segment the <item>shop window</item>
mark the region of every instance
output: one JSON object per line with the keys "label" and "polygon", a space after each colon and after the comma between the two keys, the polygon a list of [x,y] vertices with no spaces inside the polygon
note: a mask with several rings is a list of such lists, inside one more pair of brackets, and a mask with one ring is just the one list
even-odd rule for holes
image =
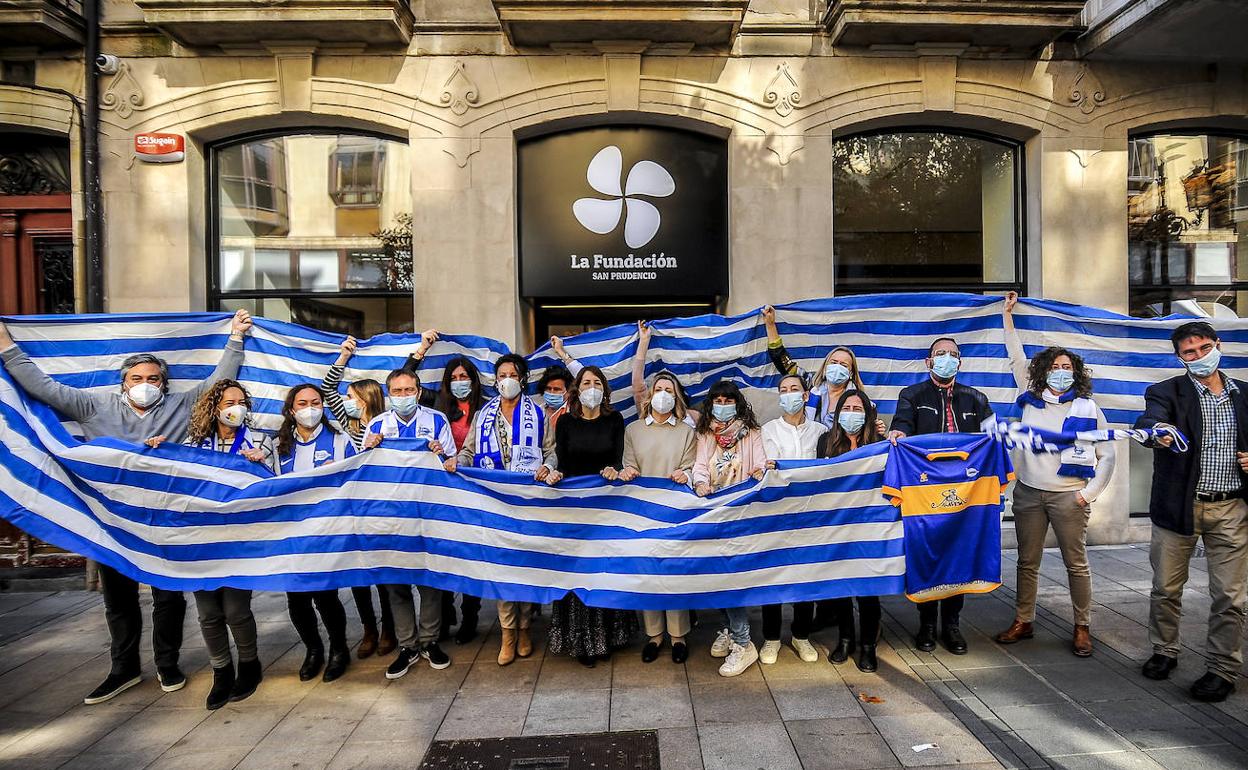
{"label": "shop window", "polygon": [[859,135],[837,140],[833,152],[833,256],[836,293],[927,290],[994,292],[1022,289],[1021,147],[1003,140],[945,132],[914,130],[905,132]]}
{"label": "shop window", "polygon": [[1239,137],[1208,134],[1158,134],[1130,139],[1129,158],[1150,157],[1151,163],[1130,172],[1128,199],[1130,313],[1144,318],[1179,313],[1224,318],[1239,317],[1248,309],[1248,271],[1238,258],[1248,253],[1240,246],[1248,236],[1248,168],[1248,141]]}
{"label": "shop window", "polygon": [[[244,307],[257,314],[357,336],[413,329],[411,272],[409,154],[405,143],[373,136],[302,133],[246,139],[211,148],[213,227],[209,237],[210,307],[226,310]],[[383,195],[386,170],[399,175],[390,194]]]}

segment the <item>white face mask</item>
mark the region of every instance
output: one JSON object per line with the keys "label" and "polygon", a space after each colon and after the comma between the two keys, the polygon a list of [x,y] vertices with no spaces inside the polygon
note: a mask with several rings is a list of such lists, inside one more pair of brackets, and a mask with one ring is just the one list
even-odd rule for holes
{"label": "white face mask", "polygon": [[665,414],[669,413],[674,409],[675,403],[675,396],[671,393],[667,391],[657,391],[652,395],[651,402],[651,411],[654,413]]}
{"label": "white face mask", "polygon": [[500,394],[505,400],[512,400],[519,396],[521,391],[521,385],[518,379],[514,378],[507,378],[498,380],[497,387]]}
{"label": "white face mask", "polygon": [[590,388],[580,392],[579,397],[581,404],[588,409],[593,409],[598,407],[603,401],[603,390],[596,388]]}
{"label": "white face mask", "polygon": [[219,412],[219,418],[220,422],[228,427],[235,428],[242,426],[248,415],[248,410],[246,406],[242,404],[238,404],[225,408]]}
{"label": "white face mask", "polygon": [[127,391],[127,395],[132,403],[141,408],[148,408],[160,402],[163,398],[164,394],[161,389],[148,383],[141,383],[131,387]]}
{"label": "white face mask", "polygon": [[310,429],[315,427],[320,424],[322,420],[323,410],[318,407],[307,407],[294,412],[295,421],[302,427],[306,429]]}

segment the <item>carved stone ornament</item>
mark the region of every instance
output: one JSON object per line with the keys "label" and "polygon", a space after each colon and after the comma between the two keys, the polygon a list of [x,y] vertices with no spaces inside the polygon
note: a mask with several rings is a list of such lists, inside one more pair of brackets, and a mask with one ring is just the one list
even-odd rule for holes
{"label": "carved stone ornament", "polygon": [[108,111],[115,111],[118,116],[123,119],[128,118],[136,108],[141,108],[144,104],[144,96],[139,83],[131,72],[127,63],[123,61],[119,64],[117,73],[112,77],[108,87],[103,93],[100,100],[100,109]]}
{"label": "carved stone ornament", "polygon": [[1102,85],[1085,63],[1077,73],[1070,87],[1067,97],[1069,103],[1078,107],[1082,114],[1091,115],[1095,109],[1106,101],[1106,95]]}
{"label": "carved stone ornament", "polygon": [[465,62],[457,61],[452,72],[443,85],[443,90],[440,96],[440,103],[448,107],[455,115],[464,115],[470,107],[477,105],[480,100],[479,88],[467,73]]}
{"label": "carved stone ornament", "polygon": [[766,87],[764,93],[763,104],[775,110],[782,118],[790,115],[801,101],[801,95],[797,81],[790,70],[787,62],[781,62],[776,69],[776,73]]}

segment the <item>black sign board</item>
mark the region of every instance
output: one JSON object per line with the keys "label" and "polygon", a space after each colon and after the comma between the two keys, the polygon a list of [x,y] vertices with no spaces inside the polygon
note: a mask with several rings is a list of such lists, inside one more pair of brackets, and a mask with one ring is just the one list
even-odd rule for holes
{"label": "black sign board", "polygon": [[709,298],[728,293],[728,225],[727,146],[724,140],[693,132],[657,127],[612,126],[582,129],[523,140],[518,147],[518,213],[522,296],[536,298],[622,297]]}

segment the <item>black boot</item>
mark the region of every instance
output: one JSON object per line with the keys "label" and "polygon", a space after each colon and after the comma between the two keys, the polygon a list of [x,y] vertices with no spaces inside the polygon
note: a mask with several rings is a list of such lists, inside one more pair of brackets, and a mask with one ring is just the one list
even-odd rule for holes
{"label": "black boot", "polygon": [[925,652],[930,652],[934,650],[937,642],[936,637],[936,629],[934,624],[922,624],[915,638],[915,645],[917,650]]}
{"label": "black boot", "polygon": [[213,684],[206,700],[206,706],[208,710],[217,710],[229,702],[231,693],[235,683],[235,670],[232,662],[220,668],[213,667]]}
{"label": "black boot", "polygon": [[230,694],[230,701],[237,702],[245,699],[254,693],[263,677],[261,662],[257,660],[244,661],[240,660],[238,666],[238,675]]}
{"label": "black boot", "polygon": [[829,655],[831,662],[838,664],[845,662],[854,651],[856,642],[854,636],[841,636],[838,641],[837,645],[833,648]]}
{"label": "black boot", "polygon": [[322,648],[308,648],[305,657],[305,659],[299,671],[299,679],[306,682],[311,680],[319,674],[324,663],[324,652]]}
{"label": "black boot", "polygon": [[331,649],[322,680],[327,683],[334,681],[339,678],[345,673],[350,661],[350,653],[348,649],[344,648],[340,650]]}
{"label": "black boot", "polygon": [[864,644],[860,648],[858,659],[856,663],[858,669],[863,672],[869,673],[876,672],[878,668],[878,664],[876,654],[876,644]]}
{"label": "black boot", "polygon": [[454,636],[454,642],[459,645],[470,643],[477,637],[478,617],[476,613],[464,612],[462,616],[462,620]]}
{"label": "black boot", "polygon": [[953,654],[962,655],[968,653],[968,645],[958,626],[956,625],[947,625],[942,630],[942,640],[947,650]]}

